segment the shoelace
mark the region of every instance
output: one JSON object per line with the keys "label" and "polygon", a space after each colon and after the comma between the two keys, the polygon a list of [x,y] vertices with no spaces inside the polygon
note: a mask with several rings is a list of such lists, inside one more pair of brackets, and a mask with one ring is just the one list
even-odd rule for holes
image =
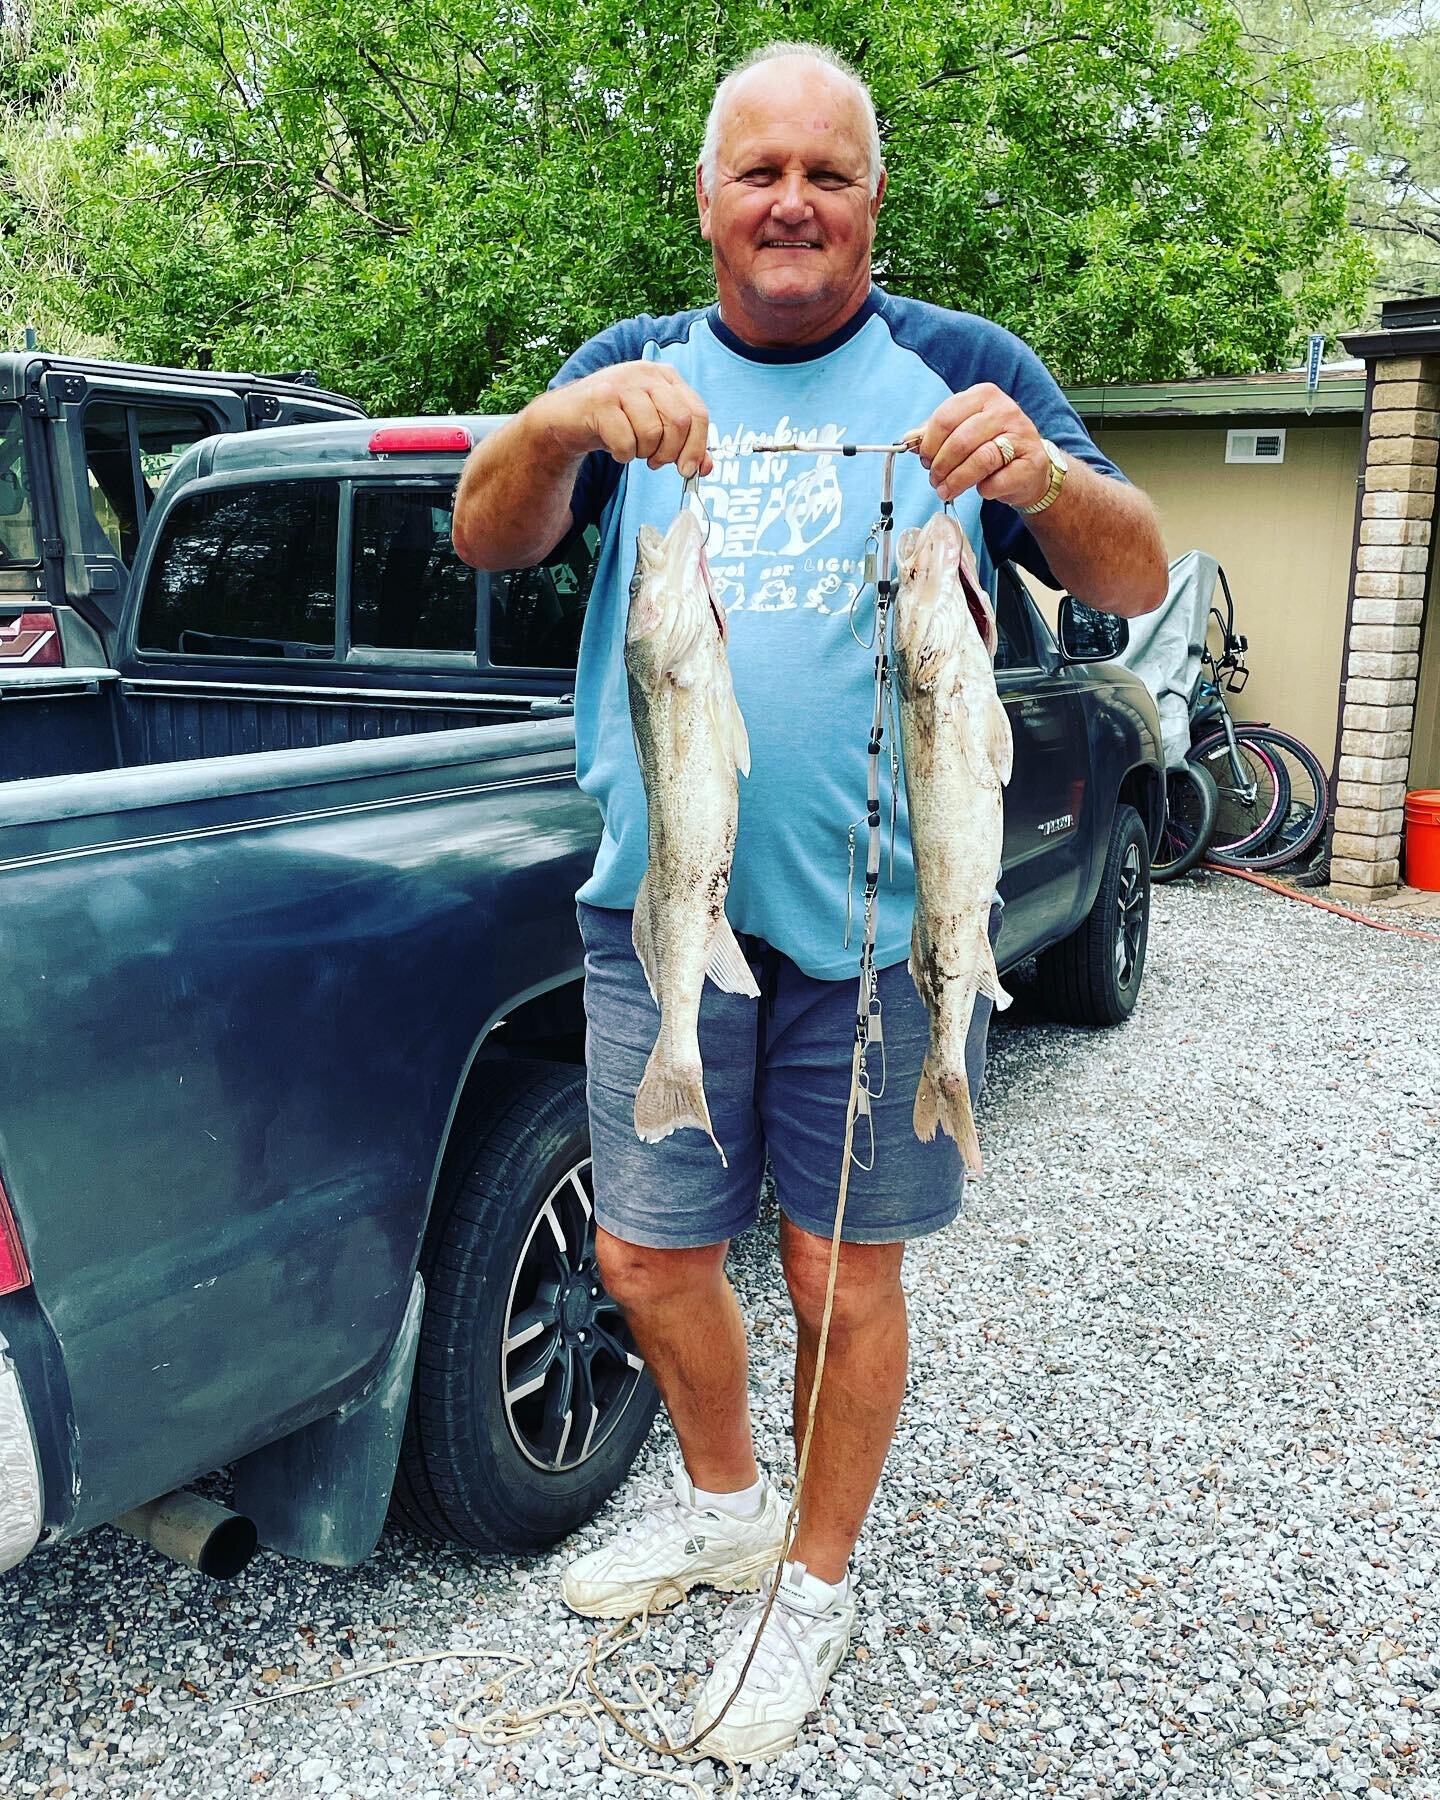
{"label": "shoelace", "polygon": [[[817,1688],[811,1669],[811,1660],[803,1641],[804,1626],[799,1617],[786,1607],[782,1598],[772,1611],[747,1677],[747,1686],[752,1681],[765,1693],[779,1692],[781,1677],[788,1661],[792,1660],[800,1669],[812,1698],[818,1700]],[[737,1634],[721,1661],[729,1665],[737,1662],[749,1643],[745,1627],[756,1619],[763,1610],[767,1595],[736,1603],[726,1623],[733,1622]]]}
{"label": "shoelace", "polygon": [[662,1527],[673,1524],[689,1534],[689,1526],[682,1514],[681,1502],[672,1495],[661,1497],[655,1501],[619,1534],[619,1540],[641,1544],[653,1537]]}

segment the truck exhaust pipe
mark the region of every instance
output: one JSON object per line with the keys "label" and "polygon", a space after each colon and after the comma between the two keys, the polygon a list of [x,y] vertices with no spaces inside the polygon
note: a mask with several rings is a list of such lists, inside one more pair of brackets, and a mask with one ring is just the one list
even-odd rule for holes
{"label": "truck exhaust pipe", "polygon": [[189,1490],[178,1490],[129,1511],[112,1521],[117,1527],[184,1565],[217,1580],[230,1580],[248,1564],[258,1547],[257,1527],[251,1520]]}

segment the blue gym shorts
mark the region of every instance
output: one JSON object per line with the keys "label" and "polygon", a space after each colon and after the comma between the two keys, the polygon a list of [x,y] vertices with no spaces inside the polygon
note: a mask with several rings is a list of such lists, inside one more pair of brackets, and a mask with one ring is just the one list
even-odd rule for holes
{"label": "blue gym shorts", "polygon": [[[715,1133],[726,1153],[728,1170],[703,1131],[686,1127],[653,1146],[638,1139],[633,1122],[634,1097],[658,1031],[659,1015],[632,945],[632,913],[578,905],[585,954],[586,1057],[597,1222],[618,1239],[651,1248],[694,1248],[727,1240],[756,1222],[767,1149],[781,1209],[796,1227],[828,1239],[833,1231],[853,1049],[859,971],[844,980],[817,981],[760,939],[737,933],[762,994],[758,1001],[704,986],[699,1025],[705,1089]],[[884,1093],[872,1101],[875,1136],[873,1168],[852,1168],[842,1238],[855,1243],[895,1243],[934,1232],[958,1216],[964,1188],[964,1166],[956,1144],[941,1132],[927,1145],[915,1136],[911,1113],[929,1036],[928,1017],[904,962],[879,972],[886,1065]],[[966,1051],[970,1093],[979,1102],[992,1002],[977,995]],[[855,1155],[870,1162],[865,1121],[856,1120]],[[992,943],[998,932],[1002,906],[996,904],[988,924]],[[868,1056],[872,1091],[880,1081],[877,1053]]]}

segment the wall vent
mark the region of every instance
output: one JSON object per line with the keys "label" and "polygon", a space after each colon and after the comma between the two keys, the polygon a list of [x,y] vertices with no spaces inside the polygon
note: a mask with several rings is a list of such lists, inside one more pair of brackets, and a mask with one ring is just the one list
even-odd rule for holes
{"label": "wall vent", "polygon": [[1256,464],[1261,463],[1284,463],[1286,428],[1275,428],[1266,430],[1231,430],[1227,431],[1225,462],[1230,463]]}

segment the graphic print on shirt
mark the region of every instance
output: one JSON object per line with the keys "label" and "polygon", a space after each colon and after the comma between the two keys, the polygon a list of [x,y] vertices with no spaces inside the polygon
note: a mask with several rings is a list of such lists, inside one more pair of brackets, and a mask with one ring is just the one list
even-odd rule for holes
{"label": "graphic print on shirt", "polygon": [[796,455],[754,450],[757,443],[792,442],[817,449],[844,444],[845,428],[834,422],[800,431],[785,414],[772,426],[759,429],[743,426],[722,435],[712,423],[707,444],[715,465],[699,489],[712,524],[706,555],[719,601],[730,611],[773,612],[805,608],[824,614],[849,612],[862,590],[862,562],[853,555],[827,555],[818,547],[843,525],[844,498],[833,455]]}

